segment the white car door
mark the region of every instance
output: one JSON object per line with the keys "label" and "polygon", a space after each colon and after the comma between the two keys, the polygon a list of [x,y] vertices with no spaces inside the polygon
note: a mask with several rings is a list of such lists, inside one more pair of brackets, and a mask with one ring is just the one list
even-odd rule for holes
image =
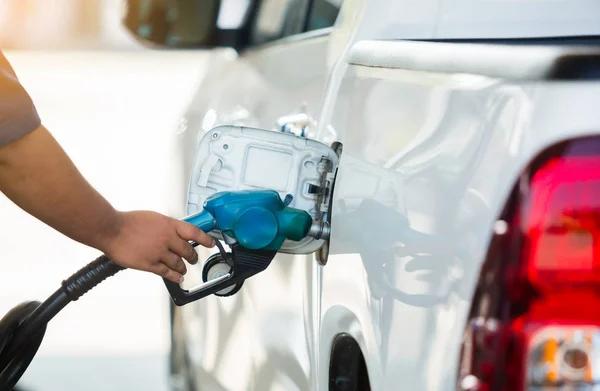
{"label": "white car door", "polygon": [[[310,138],[316,130],[312,122],[321,114],[320,106],[330,66],[328,59],[329,28],[335,20],[340,5],[338,1],[266,0],[261,3],[252,33],[253,46],[238,55],[229,50],[215,50],[209,73],[187,112],[185,122],[186,132],[181,133],[180,152],[185,157],[184,182],[189,178],[198,138],[215,126],[229,124],[289,132]],[[177,309],[182,317],[187,349],[196,372],[197,385],[211,385],[211,389],[236,390],[315,389],[311,372],[315,365],[314,339],[317,308],[313,299],[316,263],[313,255],[299,255],[279,254],[266,271],[246,281],[238,294],[227,298],[210,297]],[[201,268],[189,268],[185,285],[199,283]],[[199,250],[201,259],[211,255],[208,250]],[[184,215],[186,211],[180,209],[173,214]]]}

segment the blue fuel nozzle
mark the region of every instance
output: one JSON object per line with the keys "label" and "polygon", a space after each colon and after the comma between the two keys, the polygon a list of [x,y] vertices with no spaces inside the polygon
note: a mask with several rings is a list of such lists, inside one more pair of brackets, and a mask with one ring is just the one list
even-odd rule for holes
{"label": "blue fuel nozzle", "polygon": [[[175,305],[183,305],[236,285],[241,285],[244,280],[266,269],[285,240],[299,241],[310,235],[314,235],[313,221],[308,212],[286,206],[290,201],[286,196],[286,202],[282,201],[278,193],[271,190],[250,190],[246,191],[222,192],[213,195],[206,199],[202,211],[182,219],[196,226],[206,232],[217,230],[236,241],[232,246],[231,263],[231,272],[215,280],[207,281],[199,287],[189,291],[165,279],[165,283]],[[224,254],[223,259],[227,258]]]}
{"label": "blue fuel nozzle", "polygon": [[296,209],[286,206],[276,191],[265,190],[253,191],[221,192],[208,197],[204,204],[203,211],[185,218],[183,220],[195,225],[206,232],[217,230],[236,240],[244,248],[252,250],[279,250],[285,240],[300,241],[308,235],[312,224],[312,217],[305,211]]}

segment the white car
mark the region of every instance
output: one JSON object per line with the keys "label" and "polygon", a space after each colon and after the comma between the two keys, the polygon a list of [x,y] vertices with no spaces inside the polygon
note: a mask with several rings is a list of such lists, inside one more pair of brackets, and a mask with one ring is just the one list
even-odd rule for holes
{"label": "white car", "polygon": [[[303,208],[331,224],[331,238],[285,245],[267,270],[247,280],[236,294],[224,297],[211,296],[183,306],[172,306],[172,387],[179,390],[434,390],[547,390],[570,386],[600,385],[600,127],[600,2],[596,0],[290,0],[130,1],[125,24],[141,40],[163,47],[212,48],[209,71],[189,106],[178,136],[182,168],[176,213],[179,217],[195,211],[204,195],[187,191],[201,181],[204,191],[273,187],[283,197],[292,189],[313,204]],[[222,154],[205,164],[208,152],[198,146],[217,130],[236,140],[233,150],[246,151],[255,134],[272,134],[284,149],[302,138],[328,156],[323,178],[293,174],[315,168],[315,160],[279,159],[276,150],[254,149],[258,163],[240,171],[240,153]],[[187,278],[200,280],[201,266],[190,268]],[[215,251],[201,249],[200,256],[206,258]]]}

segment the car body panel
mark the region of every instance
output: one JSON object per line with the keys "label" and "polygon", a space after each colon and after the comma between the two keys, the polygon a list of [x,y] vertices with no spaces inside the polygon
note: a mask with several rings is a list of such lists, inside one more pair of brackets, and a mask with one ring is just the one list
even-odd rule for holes
{"label": "car body panel", "polygon": [[[498,37],[503,29],[518,37],[533,37],[553,32],[559,34],[585,14],[572,11],[566,2],[537,2],[548,4],[548,9],[536,15],[540,28],[535,30],[525,22],[532,19],[532,1],[514,3],[483,31],[465,21],[484,17],[483,3],[464,0],[453,10],[445,0],[409,1],[345,0],[335,25],[325,36],[320,31],[281,40],[237,55],[225,50],[214,51],[215,63],[186,114],[187,130],[180,135],[180,151],[187,180],[197,140],[208,129],[224,123],[271,129],[279,117],[304,111],[317,120],[317,129],[308,136],[329,145],[335,139],[344,145],[334,194],[331,247],[327,265],[320,266],[313,255],[278,255],[268,270],[247,281],[237,295],[226,298],[211,297],[178,309],[198,388],[212,390],[328,390],[329,359],[334,336],[344,332],[355,338],[364,354],[372,390],[454,390],[458,351],[474,285],[490,239],[494,223],[522,169],[541,150],[561,140],[600,132],[600,118],[594,104],[600,95],[600,84],[581,81],[555,81],[538,78],[478,74],[477,69],[425,70],[389,66],[406,52],[404,47],[394,48],[394,39],[407,38]],[[368,56],[363,64],[355,63],[357,49],[366,51],[380,44],[387,45],[383,58]],[[562,8],[565,22],[554,29],[549,25]],[[587,24],[569,32],[594,33],[596,27]],[[198,281],[201,268],[190,268],[189,279]],[[579,0],[580,5],[594,12],[597,4]],[[185,213],[185,196],[181,195],[181,214]],[[209,256],[209,250],[199,249],[200,258]],[[523,22],[515,22],[521,10]]]}
{"label": "car body panel", "polygon": [[[439,390],[454,389],[458,351],[473,289],[490,240],[494,223],[520,173],[531,158],[548,146],[568,138],[599,133],[600,121],[591,102],[600,94],[600,85],[587,83],[515,83],[476,76],[465,76],[458,82],[452,80],[452,75],[411,73],[399,78],[398,72],[376,68],[350,67],[342,84],[342,95],[353,97],[349,103],[334,110],[332,121],[344,146],[334,197],[330,258],[322,273],[320,341],[321,363],[320,389],[327,390],[327,356],[334,336],[342,331],[354,336],[363,350],[373,389]],[[406,225],[424,236],[419,240],[403,235],[401,228]],[[372,102],[395,102],[395,107],[385,110]],[[367,192],[364,177],[373,179]]]}
{"label": "car body panel", "polygon": [[[197,380],[198,384],[210,384],[212,390],[266,390],[277,384],[285,390],[300,389],[313,389],[311,369],[317,367],[314,361],[315,332],[314,325],[316,310],[313,306],[314,273],[317,266],[313,254],[295,256],[279,254],[265,272],[245,282],[241,292],[230,298],[208,297],[201,302],[178,308],[184,319],[186,345],[192,361],[198,368]],[[189,178],[197,140],[207,131],[216,126],[227,124],[241,124],[251,127],[273,129],[279,117],[303,112],[315,118],[319,117],[323,90],[326,80],[328,38],[317,32],[310,35],[310,39],[266,45],[259,51],[250,51],[239,57],[226,50],[218,51],[214,55],[221,67],[206,76],[205,80],[214,87],[201,86],[185,117],[188,130],[180,136],[180,154],[185,160],[184,177]],[[186,278],[191,283],[200,281],[201,268],[191,268]],[[206,258],[212,253],[202,248],[199,252],[201,258]],[[180,216],[186,214],[184,208],[177,211]],[[209,99],[204,93],[211,90]],[[294,341],[291,351],[289,340]],[[235,367],[235,377],[230,374]],[[259,303],[260,308],[255,307],[253,303]]]}
{"label": "car body panel", "polygon": [[561,36],[572,36],[595,35],[600,34],[600,27],[597,22],[600,14],[600,4],[594,0],[522,0],[518,1],[490,0],[483,1],[475,0],[442,0],[439,11],[436,33],[436,38],[482,38],[486,39],[495,38],[511,38]]}

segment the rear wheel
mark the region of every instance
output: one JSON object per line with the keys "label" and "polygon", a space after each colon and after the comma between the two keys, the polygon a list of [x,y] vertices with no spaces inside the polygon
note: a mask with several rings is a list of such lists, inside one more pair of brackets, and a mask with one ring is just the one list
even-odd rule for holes
{"label": "rear wheel", "polygon": [[348,334],[342,333],[335,338],[332,349],[330,361],[329,376],[329,391],[371,391],[367,367],[362,352],[357,342]]}

